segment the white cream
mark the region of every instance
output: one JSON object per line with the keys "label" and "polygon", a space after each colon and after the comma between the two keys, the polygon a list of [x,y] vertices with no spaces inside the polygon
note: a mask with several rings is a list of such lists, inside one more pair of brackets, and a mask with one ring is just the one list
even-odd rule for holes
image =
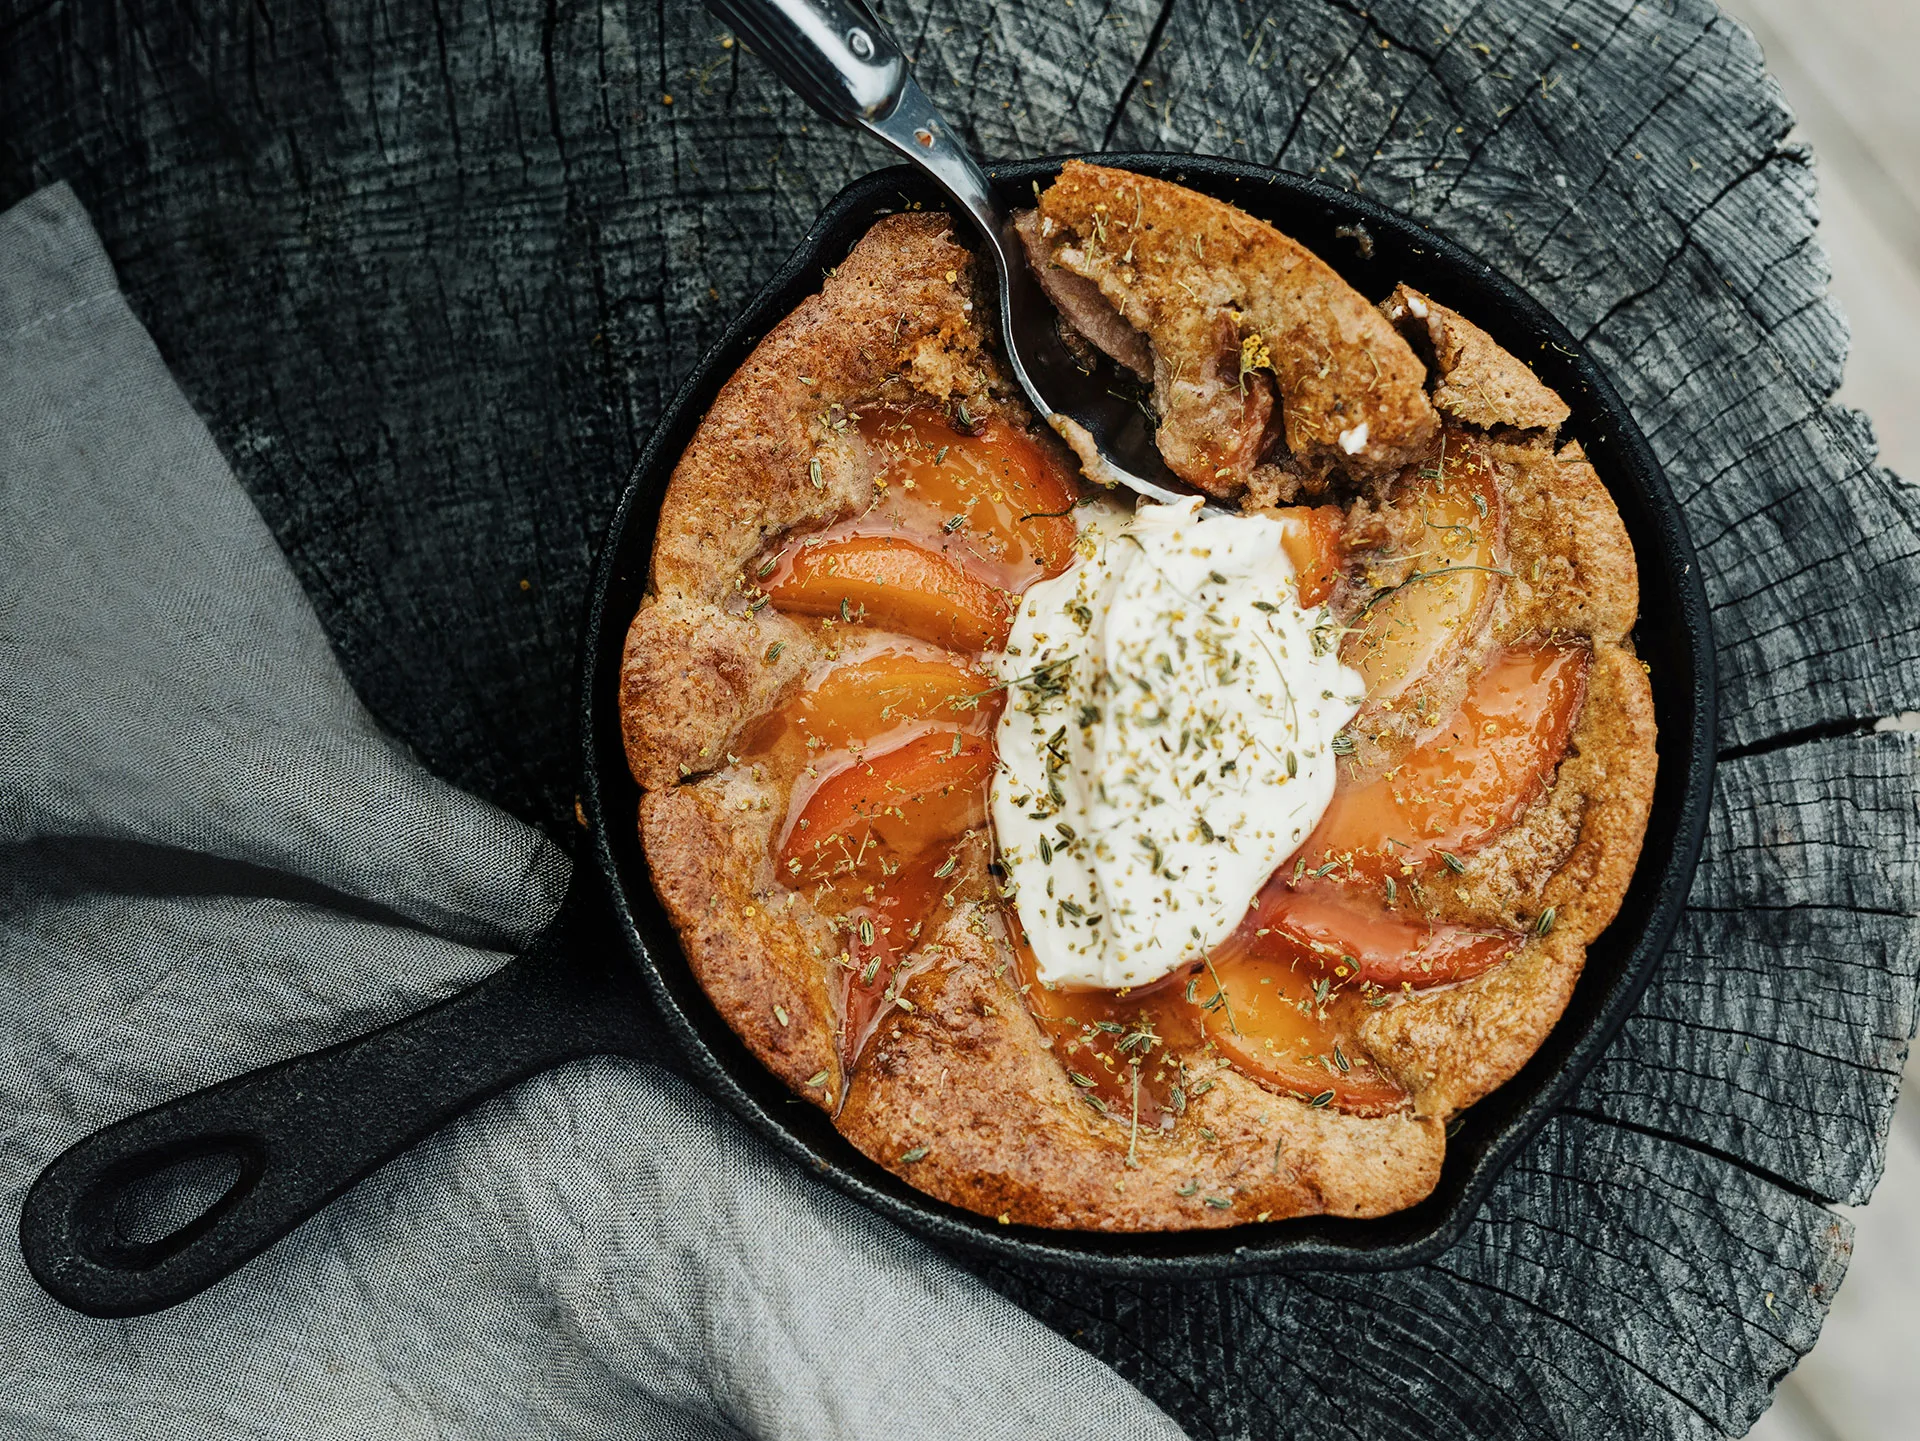
{"label": "white cream", "polygon": [[1020,919],[1046,984],[1113,988],[1146,984],[1214,948],[1236,928],[1260,886],[1309,834],[1330,801],[1336,777],[1332,741],[1363,699],[1363,679],[1339,662],[1330,614],[1302,609],[1279,523],[1265,518],[1201,514],[1198,501],[1176,505],[1142,504],[1136,515],[1102,511],[1081,535],[1081,563],[1027,591],[998,667],[1009,698],[998,727],[992,817]]}

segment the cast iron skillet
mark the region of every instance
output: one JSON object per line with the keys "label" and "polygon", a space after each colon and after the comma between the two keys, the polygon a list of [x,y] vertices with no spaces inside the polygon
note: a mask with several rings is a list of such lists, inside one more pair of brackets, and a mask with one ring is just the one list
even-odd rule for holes
{"label": "cast iron skillet", "polygon": [[[755,1060],[704,998],[653,891],[637,834],[637,792],[623,754],[616,693],[624,632],[643,595],[656,519],[670,472],[722,383],[882,213],[940,202],[920,175],[904,167],[867,175],[836,196],[780,271],[689,377],[658,424],[611,523],[595,576],[584,643],[582,799],[596,867],[582,862],[558,919],[524,954],[472,990],[374,1033],[180,1098],[97,1132],[54,1160],[29,1193],[22,1221],[22,1247],[31,1273],[59,1300],[91,1315],[138,1315],[179,1303],[227,1275],[375,1169],[477,1103],[534,1073],[587,1053],[620,1053],[667,1063],[718,1098],[780,1150],[865,1204],[934,1240],[996,1256],[1117,1276],[1189,1279],[1259,1271],[1391,1269],[1430,1259],[1462,1236],[1505,1163],[1573,1090],[1634,1005],[1676,925],[1705,832],[1714,760],[1714,656],[1709,613],[1681,513],[1648,448],[1611,384],[1561,325],[1484,261],[1367,199],[1254,165],[1194,156],[1114,155],[1092,159],[1190,185],[1276,223],[1377,300],[1402,278],[1466,314],[1524,360],[1574,408],[1566,433],[1581,442],[1609,487],[1635,545],[1642,579],[1638,650],[1651,669],[1662,758],[1644,854],[1617,921],[1596,943],[1564,1018],[1520,1074],[1463,1116],[1433,1195],[1402,1213],[1374,1220],[1302,1219],[1203,1231],[1120,1235],[1003,1226],[918,1193],[858,1153],[814,1106],[800,1103]],[[149,1239],[129,1217],[163,1172],[220,1160],[232,1179],[208,1210],[169,1234]],[[993,166],[994,181],[1020,198],[1058,171],[1057,160]]]}

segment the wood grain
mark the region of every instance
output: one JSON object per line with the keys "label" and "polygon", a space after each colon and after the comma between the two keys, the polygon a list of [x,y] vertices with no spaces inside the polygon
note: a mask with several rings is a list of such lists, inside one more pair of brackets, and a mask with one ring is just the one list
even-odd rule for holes
{"label": "wood grain", "polygon": [[[1848,1255],[1850,1225],[1828,1207],[1871,1191],[1917,999],[1915,737],[1869,734],[1873,718],[1920,706],[1920,495],[1877,465],[1865,422],[1832,404],[1846,332],[1826,300],[1811,167],[1748,34],[1703,2],[1313,0],[1274,9],[1222,0],[895,3],[885,7],[933,91],[989,155],[1123,147],[1229,152],[1360,189],[1492,257],[1552,306],[1612,369],[1686,503],[1719,626],[1725,760],[1710,845],[1684,929],[1634,1019],[1577,1100],[1506,1175],[1469,1238],[1433,1265],[1406,1273],[1140,1288],[994,1269],[993,1281],[1136,1380],[1198,1436],[1741,1435],[1816,1331]],[[572,649],[591,551],[626,471],[673,385],[843,180],[883,159],[871,146],[820,126],[693,6],[248,3],[8,3],[0,8],[0,205],[64,177],[93,211],[133,302],[285,544],[363,697],[435,769],[563,835],[570,828]]]}

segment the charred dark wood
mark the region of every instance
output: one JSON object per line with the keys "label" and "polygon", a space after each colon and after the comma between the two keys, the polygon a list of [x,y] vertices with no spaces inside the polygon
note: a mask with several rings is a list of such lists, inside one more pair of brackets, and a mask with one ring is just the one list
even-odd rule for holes
{"label": "charred dark wood", "polygon": [[[1920,706],[1920,494],[1876,465],[1870,427],[1834,404],[1846,330],[1825,299],[1812,170],[1748,35],[1699,0],[1632,6],[1595,0],[1312,0],[1271,11],[1225,0],[1015,5],[954,0],[913,8],[885,6],[935,92],[988,155],[1128,148],[1229,152],[1364,190],[1493,258],[1541,297],[1609,363],[1686,504],[1717,614],[1726,754],[1710,846],[1683,931],[1636,1015],[1576,1101],[1506,1176],[1468,1239],[1433,1265],[1407,1273],[1139,1288],[996,1270],[989,1278],[1140,1383],[1199,1436],[1740,1435],[1815,1334],[1848,1255],[1849,1226],[1827,1208],[1870,1193],[1915,1013],[1920,954],[1915,736],[1872,733],[1874,719]],[[563,834],[570,825],[572,651],[592,548],[651,421],[680,376],[843,180],[884,157],[810,117],[696,7],[15,3],[0,12],[0,205],[65,178],[96,216],[131,298],[288,550],[363,697],[440,772]]]}

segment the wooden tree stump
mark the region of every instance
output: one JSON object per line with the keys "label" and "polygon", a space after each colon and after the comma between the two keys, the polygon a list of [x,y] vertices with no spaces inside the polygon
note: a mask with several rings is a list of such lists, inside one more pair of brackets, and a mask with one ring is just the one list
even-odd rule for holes
{"label": "wooden tree stump", "polygon": [[[1832,404],[1847,341],[1825,296],[1812,167],[1750,36],[1704,1],[1311,0],[1272,9],[1221,0],[1050,0],[1044,4],[889,1],[885,10],[934,94],[988,156],[1119,148],[1222,152],[1312,174],[1409,212],[1500,264],[1550,306],[1614,373],[1687,509],[1719,630],[1723,761],[1708,851],[1680,935],[1636,1014],[1581,1093],[1504,1177],[1467,1240],[1429,1266],[1401,1273],[1138,1287],[993,1268],[988,1278],[1139,1383],[1197,1436],[1739,1436],[1814,1337],[1849,1254],[1850,1226],[1827,1208],[1871,1192],[1916,1006],[1917,736],[1876,731],[1874,719],[1920,706],[1920,492],[1876,466],[1869,424]],[[694,5],[384,6],[299,0],[22,4],[0,18],[0,205],[66,178],[93,212],[133,302],[290,554],[362,695],[436,770],[565,836],[572,812],[571,688],[589,558],[627,470],[672,387],[842,182],[885,157],[813,119]]]}

